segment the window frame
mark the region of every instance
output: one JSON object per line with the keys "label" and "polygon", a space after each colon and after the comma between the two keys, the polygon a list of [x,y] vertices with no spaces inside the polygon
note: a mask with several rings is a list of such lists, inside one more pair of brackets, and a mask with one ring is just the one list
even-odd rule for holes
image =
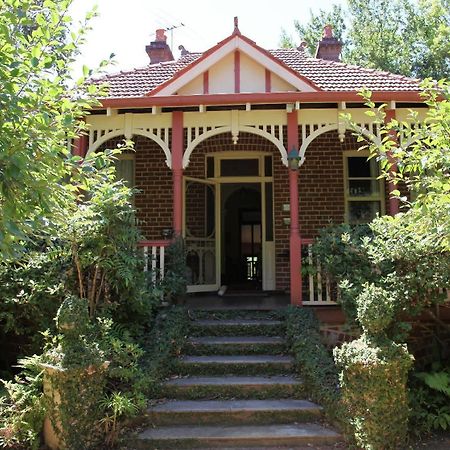
{"label": "window frame", "polygon": [[[134,189],[136,188],[136,161],[135,154],[131,153],[122,153],[116,156],[118,162],[119,161],[129,160],[133,161],[133,176],[132,185],[128,186],[128,183],[127,185],[129,188]],[[116,179],[117,181],[121,180],[117,177],[117,166],[115,167],[116,171]],[[128,180],[124,180],[125,182]]]}
{"label": "window frame", "polygon": [[[353,151],[343,151],[344,183],[344,192],[345,214],[345,223],[351,224],[349,218],[350,208],[350,203],[363,202],[379,202],[380,206],[380,215],[384,215],[386,211],[385,206],[385,187],[384,178],[379,177],[381,170],[377,177],[349,177],[348,164],[348,159],[352,157],[365,157],[368,164],[372,160],[367,160],[370,154],[368,150],[355,150]],[[366,180],[377,181],[379,185],[378,193],[375,195],[373,194],[369,196],[350,196],[349,183],[350,180]],[[379,163],[378,168],[380,169]]]}

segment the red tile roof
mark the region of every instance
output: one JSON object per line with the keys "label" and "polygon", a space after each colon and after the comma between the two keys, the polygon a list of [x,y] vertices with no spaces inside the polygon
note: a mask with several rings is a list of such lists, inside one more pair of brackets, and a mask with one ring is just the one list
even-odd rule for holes
{"label": "red tile roof", "polygon": [[[306,54],[303,50],[289,49],[268,50],[273,56],[325,91],[358,91],[365,87],[373,91],[419,91],[419,80],[372,69],[367,69],[343,63],[313,58]],[[180,57],[178,60],[150,65],[145,67],[106,76],[94,81],[98,83],[107,83],[109,87],[109,98],[143,97],[155,88],[170,79],[179,71],[187,67],[200,57],[203,53],[190,53]]]}

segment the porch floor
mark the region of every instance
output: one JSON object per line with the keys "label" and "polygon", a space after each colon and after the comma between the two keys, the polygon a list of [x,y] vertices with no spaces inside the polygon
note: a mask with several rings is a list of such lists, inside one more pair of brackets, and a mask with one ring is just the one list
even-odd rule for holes
{"label": "porch floor", "polygon": [[214,294],[196,294],[186,295],[184,305],[190,309],[213,310],[269,310],[282,309],[290,305],[290,296],[283,294],[274,294],[258,293],[250,290],[249,292],[240,294],[236,293],[226,295],[222,297]]}
{"label": "porch floor", "polygon": [[[241,293],[232,293],[221,297],[213,293],[197,294],[187,294],[183,303],[188,309],[195,310],[225,311],[228,310],[246,310],[253,311],[257,310],[266,311],[281,309],[288,307],[290,304],[290,296],[285,294],[278,293],[252,292],[249,291]],[[305,305],[305,307],[313,309],[321,322],[330,325],[341,325],[345,323],[345,315],[339,305],[327,305],[315,306]]]}

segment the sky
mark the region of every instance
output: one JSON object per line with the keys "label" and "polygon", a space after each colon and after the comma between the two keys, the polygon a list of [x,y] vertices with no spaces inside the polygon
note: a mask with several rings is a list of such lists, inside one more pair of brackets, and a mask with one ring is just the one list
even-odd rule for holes
{"label": "sky", "polygon": [[70,14],[76,20],[82,20],[86,12],[97,3],[99,16],[92,20],[87,42],[78,61],[78,71],[83,64],[93,69],[104,59],[114,52],[116,65],[108,69],[109,73],[147,65],[149,60],[144,48],[154,39],[156,28],[178,27],[171,31],[166,32],[168,45],[172,45],[175,58],[179,56],[178,45],[183,45],[189,51],[205,51],[232,33],[233,29],[233,18],[238,15],[240,31],[263,48],[278,48],[282,28],[295,37],[294,20],[306,23],[310,16],[310,9],[317,13],[320,9],[329,10],[332,3],[344,4],[344,0],[227,0],[220,1],[206,0],[74,0]]}

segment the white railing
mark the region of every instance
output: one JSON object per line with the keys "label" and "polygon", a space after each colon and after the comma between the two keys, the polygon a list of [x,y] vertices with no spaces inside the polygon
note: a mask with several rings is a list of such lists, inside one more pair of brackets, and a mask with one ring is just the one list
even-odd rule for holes
{"label": "white railing", "polygon": [[165,251],[166,247],[171,243],[167,240],[162,240],[158,241],[141,241],[138,246],[143,249],[144,255],[144,271],[146,272],[151,271],[152,275],[152,281],[155,282],[159,279],[164,278],[165,266]]}
{"label": "white railing", "polygon": [[303,292],[303,304],[308,306],[331,305],[336,305],[336,289],[334,289],[328,277],[323,272],[321,268],[320,261],[313,254],[312,248],[313,240],[307,239],[302,239],[303,271],[307,273],[303,275],[303,283],[304,287]]}
{"label": "white railing", "polygon": [[186,237],[185,241],[187,261],[187,275],[188,281],[187,288],[187,292],[197,292],[218,290],[216,263],[216,241],[214,237],[200,238]]}

